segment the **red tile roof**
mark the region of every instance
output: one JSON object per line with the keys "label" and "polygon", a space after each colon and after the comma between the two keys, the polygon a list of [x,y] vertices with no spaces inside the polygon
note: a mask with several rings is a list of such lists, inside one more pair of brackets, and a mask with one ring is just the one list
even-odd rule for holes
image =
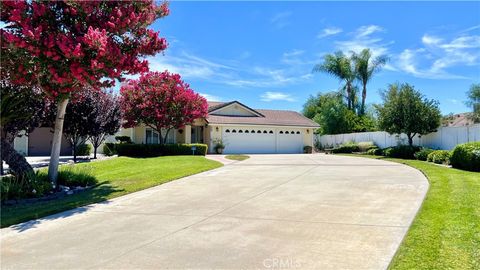
{"label": "red tile roof", "polygon": [[[207,118],[207,122],[213,124],[229,124],[262,125],[268,125],[291,126],[319,127],[318,124],[299,113],[294,111],[280,110],[252,109],[253,110],[259,113],[264,116],[230,116],[209,114]],[[209,106],[209,112],[210,112],[234,102],[208,102]]]}

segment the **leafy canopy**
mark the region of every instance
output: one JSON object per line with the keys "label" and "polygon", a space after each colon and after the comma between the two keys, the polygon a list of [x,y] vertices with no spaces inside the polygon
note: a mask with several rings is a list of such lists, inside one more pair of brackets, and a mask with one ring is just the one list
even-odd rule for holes
{"label": "leafy canopy", "polygon": [[472,84],[467,94],[468,101],[465,103],[469,106],[472,107],[473,112],[471,116],[473,116],[471,118],[476,122],[480,122],[480,84]]}
{"label": "leafy canopy", "polygon": [[389,90],[383,93],[384,104],[377,106],[380,128],[391,134],[399,134],[404,133],[408,136],[410,145],[412,145],[414,136],[418,134],[423,135],[434,131],[440,126],[441,116],[438,105],[438,101],[425,98],[419,91],[415,90],[413,86],[405,83],[403,84],[396,83],[389,85]]}

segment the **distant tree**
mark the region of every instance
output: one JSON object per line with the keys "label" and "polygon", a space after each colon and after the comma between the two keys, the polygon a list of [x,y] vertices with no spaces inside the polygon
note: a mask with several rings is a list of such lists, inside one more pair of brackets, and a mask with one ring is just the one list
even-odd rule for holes
{"label": "distant tree", "polygon": [[327,54],[324,58],[323,63],[316,65],[313,69],[314,72],[323,72],[334,76],[345,83],[343,87],[345,89],[347,102],[347,108],[351,110],[355,110],[355,105],[356,95],[353,84],[356,78],[355,67],[353,66],[351,58],[345,55],[343,52],[339,51],[334,54]]}
{"label": "distant tree", "polygon": [[121,125],[121,109],[119,99],[112,93],[100,92],[95,100],[94,105],[92,116],[88,124],[89,125],[88,132],[88,137],[93,146],[94,154],[94,158],[97,159],[97,150],[100,145],[105,141],[106,137],[110,135],[114,135],[119,129]]}
{"label": "distant tree", "polygon": [[472,107],[472,111],[471,118],[475,123],[480,122],[480,84],[472,84],[470,87],[469,91],[467,93],[468,101],[465,103],[469,106]]}
{"label": "distant tree", "polygon": [[[157,19],[169,14],[168,4],[157,5],[154,0],[136,1],[33,1],[1,1],[0,20],[6,24],[0,31],[2,55],[2,68],[8,69],[15,84],[34,84],[39,86],[41,90],[56,101],[57,109],[50,162],[48,172],[49,179],[56,185],[64,115],[71,95],[77,93],[87,86],[97,89],[112,85],[115,79],[122,79],[124,75],[148,71],[148,63],[144,58],[165,50],[167,46],[166,40],[159,37],[159,33],[147,27]],[[4,57],[6,52],[10,57]]]}
{"label": "distant tree", "polygon": [[423,95],[412,86],[408,84],[390,84],[388,91],[383,93],[383,104],[377,106],[379,121],[379,127],[391,134],[398,134],[405,133],[408,138],[409,145],[413,146],[413,137],[418,134],[423,135],[433,132],[440,126],[441,116],[438,105],[438,101],[426,99]]}
{"label": "distant tree", "polygon": [[[24,174],[33,173],[33,170],[24,157],[14,149],[13,142],[16,137],[19,136],[20,132],[25,131],[27,135],[42,124],[48,113],[50,103],[45,98],[42,92],[37,88],[25,86],[18,86],[10,83],[8,79],[2,79],[0,82],[1,110],[0,114],[1,146],[1,160],[5,161],[9,166],[13,174],[20,176]],[[0,171],[3,175],[3,162]]]}
{"label": "distant tree", "polygon": [[352,58],[355,68],[355,74],[357,79],[361,82],[362,86],[362,99],[359,111],[359,115],[363,115],[365,112],[365,104],[367,93],[367,86],[368,82],[372,79],[374,73],[378,72],[386,63],[388,59],[386,56],[378,56],[374,58],[371,53],[370,49],[363,49],[359,54],[353,53]]}
{"label": "distant tree", "polygon": [[167,137],[170,130],[179,128],[192,123],[195,119],[205,117],[208,111],[208,106],[205,98],[194,92],[181,78],[179,74],[172,74],[167,71],[163,72],[151,72],[144,74],[137,80],[131,80],[122,86],[121,91],[121,103],[125,122],[124,127],[132,127],[143,124],[158,132],[161,144],[166,143]]}
{"label": "distant tree", "polygon": [[321,127],[317,130],[321,134],[335,134],[355,132],[370,131],[375,130],[376,124],[375,119],[370,115],[358,116],[345,105],[342,94],[337,92],[331,92],[324,94],[320,94],[316,97],[312,96],[308,99],[304,106],[303,112],[305,116],[317,122]]}

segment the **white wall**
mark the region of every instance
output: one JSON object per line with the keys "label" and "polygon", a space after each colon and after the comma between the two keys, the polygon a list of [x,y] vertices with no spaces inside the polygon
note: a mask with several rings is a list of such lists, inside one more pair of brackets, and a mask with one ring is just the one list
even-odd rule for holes
{"label": "white wall", "polygon": [[[475,125],[463,127],[440,127],[437,132],[435,132],[422,136],[415,136],[413,141],[414,145],[418,145],[436,149],[452,150],[457,144],[476,141],[480,141],[480,124],[475,124]],[[391,135],[383,131],[376,132],[367,132],[332,135],[317,135],[315,139],[321,143],[323,147],[327,147],[327,148],[351,141],[356,142],[372,141],[381,148],[384,148],[401,144],[408,144],[408,140],[406,134],[396,135]]]}

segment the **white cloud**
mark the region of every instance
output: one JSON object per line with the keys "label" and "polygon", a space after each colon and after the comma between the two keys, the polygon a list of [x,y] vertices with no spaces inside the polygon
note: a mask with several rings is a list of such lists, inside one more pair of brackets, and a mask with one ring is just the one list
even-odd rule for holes
{"label": "white cloud", "polygon": [[369,48],[371,51],[374,58],[381,55],[389,55],[389,47],[394,41],[387,42],[383,41],[383,39],[379,37],[373,37],[373,34],[385,31],[382,27],[375,25],[368,25],[366,26],[361,26],[352,33],[349,34],[353,36],[350,40],[336,41],[335,44],[337,49],[346,52],[352,51],[358,53],[364,49]]}
{"label": "white cloud", "polygon": [[292,14],[292,12],[287,11],[285,12],[280,12],[273,15],[270,20],[270,23],[274,25],[278,28],[280,29],[290,24],[290,23],[289,19]]}
{"label": "white cloud", "polygon": [[270,91],[263,93],[261,96],[261,100],[264,101],[268,102],[273,101],[285,101],[292,102],[296,100],[289,94],[284,93],[280,92],[271,92]]}
{"label": "white cloud", "polygon": [[198,93],[209,101],[222,101],[222,98],[218,96],[208,94],[204,93]]}
{"label": "white cloud", "polygon": [[341,28],[335,27],[330,27],[328,28],[324,28],[317,36],[318,39],[338,34],[342,32],[343,30]]}

